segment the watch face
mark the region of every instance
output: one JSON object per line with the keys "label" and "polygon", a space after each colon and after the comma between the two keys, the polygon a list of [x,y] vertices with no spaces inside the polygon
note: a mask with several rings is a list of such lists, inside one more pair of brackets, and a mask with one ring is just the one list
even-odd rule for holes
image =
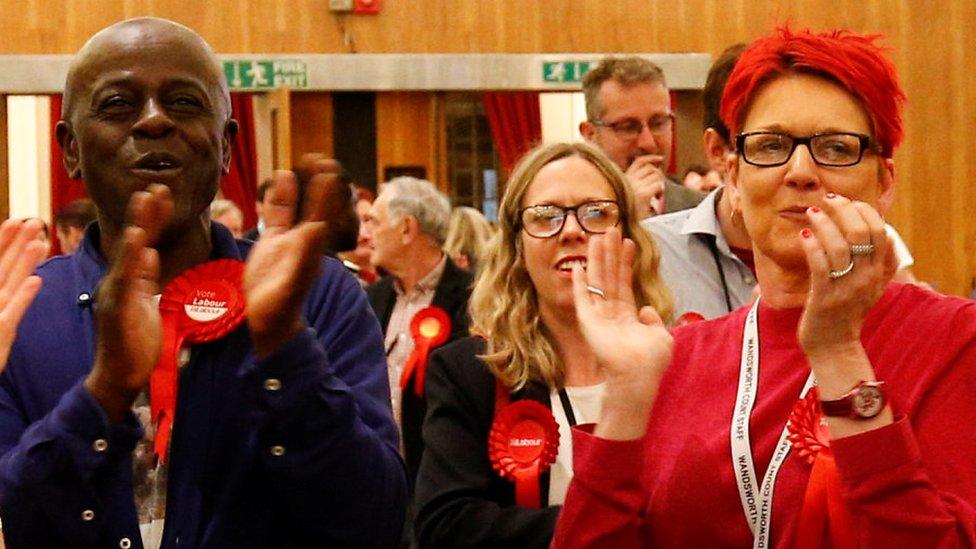
{"label": "watch face", "polygon": [[857,392],[853,396],[852,408],[857,415],[864,418],[871,418],[879,414],[884,406],[884,400],[880,388],[866,385],[859,388]]}

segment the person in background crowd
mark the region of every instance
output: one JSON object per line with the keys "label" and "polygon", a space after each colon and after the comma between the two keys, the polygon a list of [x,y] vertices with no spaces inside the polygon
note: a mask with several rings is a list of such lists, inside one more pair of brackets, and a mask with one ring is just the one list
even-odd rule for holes
{"label": "person in background crowd", "polygon": [[220,223],[229,229],[235,238],[242,238],[243,234],[243,214],[233,201],[226,199],[215,199],[211,204],[211,219],[216,222]]}
{"label": "person in background crowd", "polygon": [[73,253],[79,246],[84,234],[85,227],[95,220],[97,214],[94,204],[90,199],[84,198],[71,201],[57,212],[54,217],[54,225],[63,255]]}
{"label": "person in background crowd", "polygon": [[[45,284],[23,319],[0,383],[0,509],[9,548],[224,547],[394,546],[401,533],[408,486],[390,410],[381,335],[362,291],[338,262],[321,257],[328,238],[319,188],[309,188],[305,217],[291,229],[264,235],[258,243],[236,239],[221,225],[210,221],[209,206],[229,165],[238,123],[231,118],[230,97],[220,62],[202,37],[180,24],[156,18],[139,18],[114,24],[93,36],[71,60],[57,134],[68,176],[82,180],[98,208],[98,222],[88,230],[77,253],[48,260],[37,272]],[[133,411],[160,359],[181,366],[172,439],[161,455],[148,494],[137,491],[145,479],[134,474],[134,451],[146,433]],[[207,309],[223,309],[225,336],[180,352],[163,341],[172,316],[160,314],[159,292],[185,303],[205,302]],[[185,327],[208,319],[186,316]],[[238,278],[231,269],[245,259]]]}
{"label": "person in background crowd", "polygon": [[717,170],[700,165],[692,165],[686,170],[685,175],[682,179],[682,184],[687,187],[699,192],[704,193],[710,192],[723,184],[721,173]]}
{"label": "person in background crowd", "polygon": [[[435,351],[428,374],[428,413],[424,427],[425,451],[416,490],[417,518],[416,529],[421,547],[548,547],[559,510],[572,474],[573,450],[569,433],[570,425],[598,420],[600,403],[607,386],[594,354],[580,333],[572,297],[571,272],[587,269],[586,252],[588,239],[614,229],[634,239],[628,246],[629,263],[621,273],[632,286],[637,302],[668,316],[671,302],[656,272],[657,252],[648,234],[639,227],[632,194],[624,174],[599,150],[585,143],[545,145],[525,155],[509,178],[499,211],[500,234],[489,260],[480,273],[471,299],[472,335]],[[527,491],[538,490],[537,501],[519,500],[515,486],[492,468],[504,461],[504,456],[489,454],[489,432],[504,413],[528,405],[538,407],[551,424],[549,453],[555,461],[548,473],[527,480]],[[505,399],[515,408],[502,407]]]}
{"label": "person in background crowd", "polygon": [[257,241],[268,229],[272,235],[293,228],[299,212],[300,190],[295,173],[290,170],[275,170],[272,177],[261,183],[258,188],[256,207],[259,219],[258,225],[244,234],[244,238]]}
{"label": "person in background crowd", "polygon": [[660,213],[678,211],[692,207],[702,201],[703,195],[669,179],[664,172],[669,165],[673,141],[674,115],[671,111],[671,103],[663,72],[656,64],[639,57],[607,57],[584,76],[582,85],[586,104],[587,120],[581,123],[579,130],[584,139],[600,148],[626,175],[634,193],[640,219]]}
{"label": "person in background crowd", "polygon": [[421,431],[426,409],[422,388],[413,390],[422,380],[404,378],[404,368],[416,348],[411,328],[412,320],[422,311],[431,306],[441,309],[450,321],[448,341],[468,335],[468,322],[467,308],[472,276],[458,267],[443,251],[450,215],[449,199],[430,182],[410,177],[397,177],[383,185],[366,222],[368,246],[371,250],[371,262],[389,274],[366,288],[367,296],[384,332],[393,407],[402,434],[404,454],[410,478],[415,479],[423,450]]}
{"label": "person in background crowd", "polygon": [[[574,296],[583,334],[608,381],[600,421],[590,430],[574,430],[575,471],[552,547],[956,547],[976,544],[976,480],[971,473],[976,443],[969,426],[976,422],[976,303],[889,281],[898,266],[881,215],[893,200],[894,151],[903,139],[901,108],[905,99],[893,65],[873,38],[840,30],[819,34],[782,28],[746,47],[730,76],[722,98],[721,117],[734,137],[734,153],[728,158],[731,202],[752,238],[761,296],[756,304],[720,318],[676,328],[670,336],[660,323],[641,322],[626,279],[615,275],[618,263],[630,264],[616,234],[590,240],[587,271],[574,273]],[[601,288],[606,300],[586,291],[587,286]]]}
{"label": "person in background crowd", "polygon": [[376,197],[370,189],[354,184],[352,186],[355,199],[355,209],[359,222],[359,229],[357,237],[356,247],[350,251],[340,253],[339,256],[348,267],[355,264],[357,277],[364,286],[374,283],[379,278],[376,270],[370,261],[371,250],[368,244],[367,228],[366,224],[372,204]]}
{"label": "person in background crowd", "polygon": [[478,268],[486,257],[495,231],[491,224],[479,210],[465,206],[460,206],[453,209],[444,249],[448,256],[461,268],[476,274]]}

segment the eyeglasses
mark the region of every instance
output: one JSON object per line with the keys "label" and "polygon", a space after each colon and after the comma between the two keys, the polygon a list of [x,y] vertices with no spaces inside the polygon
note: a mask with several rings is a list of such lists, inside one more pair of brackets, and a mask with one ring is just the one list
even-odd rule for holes
{"label": "eyeglasses", "polygon": [[870,146],[871,137],[861,134],[842,132],[822,133],[804,137],[797,137],[786,133],[776,132],[749,132],[736,135],[736,146],[745,161],[749,164],[762,167],[780,166],[788,162],[798,145],[806,145],[816,164],[831,167],[844,167],[856,165],[862,160],[865,151],[877,152],[877,149]]}
{"label": "eyeglasses", "polygon": [[585,232],[593,234],[602,234],[618,224],[620,217],[620,210],[617,202],[608,200],[587,202],[578,205],[565,207],[549,204],[535,205],[524,208],[518,213],[522,229],[531,236],[537,238],[547,238],[557,235],[562,231],[569,213],[573,212],[580,226]]}
{"label": "eyeglasses", "polygon": [[638,137],[646,125],[651,134],[661,135],[670,133],[674,117],[673,113],[657,115],[650,118],[645,122],[631,118],[611,123],[600,120],[591,121],[596,126],[609,128],[620,137],[626,139],[634,139]]}

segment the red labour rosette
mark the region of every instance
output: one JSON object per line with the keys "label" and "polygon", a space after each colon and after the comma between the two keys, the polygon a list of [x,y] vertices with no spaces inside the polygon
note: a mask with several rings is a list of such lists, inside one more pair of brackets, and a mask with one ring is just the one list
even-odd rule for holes
{"label": "red labour rosette", "polygon": [[220,259],[201,264],[183,273],[168,284],[162,294],[159,305],[162,320],[163,340],[160,358],[151,375],[150,382],[150,398],[153,423],[155,427],[154,452],[160,461],[165,462],[174,419],[177,391],[178,368],[177,364],[180,351],[185,344],[195,344],[217,340],[233,331],[244,319],[245,301],[242,289],[244,263],[238,260]]}
{"label": "red labour rosette", "polygon": [[850,516],[842,496],[840,479],[830,448],[830,435],[820,407],[818,387],[813,387],[804,398],[798,400],[793,409],[788,424],[789,438],[793,449],[812,467],[801,510],[795,545],[796,549],[820,549],[825,529],[829,533],[833,547],[840,549],[855,548],[857,543]]}
{"label": "red labour rosette", "polygon": [[559,433],[557,424],[550,410],[542,404],[531,400],[521,400],[509,404],[496,414],[488,439],[488,453],[493,468],[500,476],[515,483],[515,499],[518,506],[537,508],[541,507],[539,480],[540,475],[548,470],[556,458],[559,442]]}
{"label": "red labour rosette", "polygon": [[419,397],[423,396],[426,369],[430,352],[447,341],[451,331],[451,322],[447,313],[442,309],[436,306],[429,306],[417,312],[411,321],[410,327],[414,345],[413,351],[404,365],[400,380],[401,391],[405,391],[412,377],[415,394]]}

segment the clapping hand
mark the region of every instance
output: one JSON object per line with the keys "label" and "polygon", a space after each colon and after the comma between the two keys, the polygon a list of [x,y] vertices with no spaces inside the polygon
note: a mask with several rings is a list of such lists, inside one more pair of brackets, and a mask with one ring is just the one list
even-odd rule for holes
{"label": "clapping hand", "polygon": [[635,439],[643,435],[661,378],[671,358],[672,340],[657,312],[650,305],[637,309],[633,289],[633,267],[636,251],[635,243],[629,239],[622,239],[619,229],[611,228],[607,233],[589,237],[586,270],[577,264],[573,271],[573,291],[577,317],[583,334],[605,375],[606,386],[602,416],[596,435],[612,439]]}
{"label": "clapping hand", "polygon": [[295,227],[270,235],[264,235],[255,245],[247,261],[244,278],[244,288],[247,304],[246,315],[257,355],[263,358],[300,333],[305,326],[302,316],[302,301],[318,277],[322,258],[329,240],[325,214],[327,207],[325,192],[331,179],[338,179],[339,164],[331,160],[332,171],[325,170],[306,186],[302,219]]}
{"label": "clapping hand", "polygon": [[97,334],[94,367],[84,384],[113,421],[121,421],[138,395],[147,385],[152,371],[160,356],[162,335],[161,320],[155,296],[160,293],[160,259],[155,247],[173,212],[173,198],[168,186],[152,185],[146,190],[133,193],[128,206],[128,223],[114,244],[110,269],[99,285],[96,301],[98,305],[95,315]]}
{"label": "clapping hand", "polygon": [[35,238],[42,228],[38,220],[29,220],[25,222],[9,218],[0,227],[0,371],[4,370],[21,319],[41,287],[41,279],[31,273],[43,257],[45,252],[44,244]]}

